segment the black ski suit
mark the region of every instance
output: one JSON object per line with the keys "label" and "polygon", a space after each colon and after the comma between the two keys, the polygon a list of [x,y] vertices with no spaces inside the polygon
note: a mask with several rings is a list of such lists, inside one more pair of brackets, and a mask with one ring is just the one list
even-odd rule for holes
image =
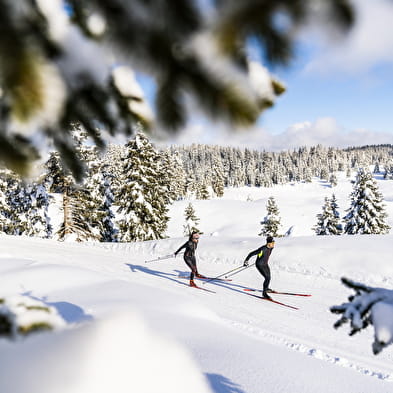
{"label": "black ski suit", "polygon": [[197,246],[197,242],[194,242],[190,239],[185,243],[175,252],[175,256],[185,247],[185,251],[183,257],[185,262],[191,270],[190,280],[193,280],[195,274],[198,274],[198,270],[197,270],[195,253]]}
{"label": "black ski suit", "polygon": [[256,263],[256,267],[261,275],[264,277],[263,290],[263,294],[265,295],[270,283],[271,277],[270,269],[268,263],[269,258],[273,248],[269,248],[265,245],[249,253],[245,260],[246,263],[252,256],[257,255]]}

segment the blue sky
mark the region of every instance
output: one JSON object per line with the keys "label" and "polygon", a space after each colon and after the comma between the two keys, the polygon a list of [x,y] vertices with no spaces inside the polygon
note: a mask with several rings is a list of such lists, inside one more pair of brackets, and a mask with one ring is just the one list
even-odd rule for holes
{"label": "blue sky", "polygon": [[[352,74],[331,73],[327,74],[315,74],[306,72],[300,67],[284,70],[274,73],[286,84],[287,90],[278,100],[275,106],[261,117],[259,124],[267,128],[274,134],[284,132],[286,128],[295,123],[326,117],[334,118],[343,127],[349,130],[362,128],[377,132],[393,133],[392,105],[393,101],[393,75],[392,64],[379,64],[366,71]],[[312,59],[312,53],[307,59],[303,57],[299,59],[305,68],[308,60]]]}
{"label": "blue sky", "polygon": [[258,125],[274,136],[280,136],[283,144],[291,137],[291,143],[296,143],[296,133],[292,130],[297,130],[299,141],[312,143],[319,142],[335,146],[358,145],[377,143],[393,143],[393,118],[392,114],[393,92],[393,2],[389,0],[354,0],[356,15],[356,23],[348,34],[333,41],[325,38],[329,35],[314,26],[307,27],[299,36],[297,55],[291,67],[272,71],[287,85],[287,91],[277,102],[275,106],[261,117]]}
{"label": "blue sky", "polygon": [[287,91],[277,99],[275,106],[264,113],[253,130],[234,134],[221,125],[212,126],[204,120],[193,121],[173,142],[178,143],[190,143],[194,142],[241,145],[268,150],[279,150],[318,144],[341,147],[386,143],[393,143],[393,0],[353,0],[357,21],[349,33],[333,41],[331,31],[321,31],[320,26],[309,25],[298,34],[296,57],[289,67],[268,70],[287,86]]}

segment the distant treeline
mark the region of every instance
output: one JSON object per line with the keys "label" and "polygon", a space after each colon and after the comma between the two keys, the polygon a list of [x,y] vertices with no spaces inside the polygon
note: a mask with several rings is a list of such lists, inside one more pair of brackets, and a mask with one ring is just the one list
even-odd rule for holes
{"label": "distant treeline", "polygon": [[350,175],[351,171],[356,171],[360,168],[372,165],[378,173],[382,168],[385,178],[389,179],[393,178],[393,145],[383,145],[356,147],[341,149],[318,145],[314,147],[303,147],[291,151],[275,152],[260,151],[241,148],[204,145],[199,144],[194,144],[190,146],[172,146],[170,150],[172,155],[179,156],[182,162],[188,185],[196,183],[204,187],[218,188],[213,183],[221,182],[224,187],[230,186],[234,187],[245,186],[270,187],[276,184],[284,184],[290,182],[311,182],[313,176],[329,181],[332,175],[339,171],[343,171]]}

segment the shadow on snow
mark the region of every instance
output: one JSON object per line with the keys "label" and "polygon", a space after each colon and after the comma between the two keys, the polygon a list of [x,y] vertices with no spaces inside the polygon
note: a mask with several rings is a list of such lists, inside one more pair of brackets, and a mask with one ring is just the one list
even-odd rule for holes
{"label": "shadow on snow", "polygon": [[221,375],[217,374],[212,374],[206,373],[208,374],[205,374],[212,389],[215,393],[246,393],[242,388],[241,390],[240,386],[232,382],[232,381],[225,377]]}
{"label": "shadow on snow", "polygon": [[[132,272],[140,271],[141,272],[161,278],[169,280],[182,285],[189,286],[187,279],[188,279],[190,272],[191,271],[173,270],[173,273],[168,273],[161,271],[152,269],[148,267],[140,265],[135,265],[127,263],[126,265],[129,267]],[[211,280],[213,281],[206,282],[206,288],[211,285],[225,288],[232,291],[240,293],[244,295],[248,296],[250,295],[242,290],[249,287],[240,284],[236,284],[232,282],[219,281],[218,279],[217,281]],[[194,279],[199,282],[200,284],[204,284],[204,281],[200,281],[196,278]],[[182,278],[178,279],[180,275]],[[205,287],[205,285],[201,286]],[[262,282],[261,287],[262,289]]]}
{"label": "shadow on snow", "polygon": [[29,297],[32,299],[44,302],[47,305],[55,308],[64,320],[68,323],[78,323],[91,320],[93,319],[92,315],[86,314],[84,310],[80,307],[72,303],[63,301],[59,302],[48,302],[46,297],[40,298],[32,295],[31,291],[21,294]]}
{"label": "shadow on snow", "polygon": [[176,273],[167,273],[149,268],[144,266],[139,265],[135,265],[127,263],[126,266],[128,266],[132,272],[138,271],[161,278],[165,279],[184,285],[188,286],[188,284],[183,281],[178,279],[179,274],[184,274],[181,271],[175,270]]}

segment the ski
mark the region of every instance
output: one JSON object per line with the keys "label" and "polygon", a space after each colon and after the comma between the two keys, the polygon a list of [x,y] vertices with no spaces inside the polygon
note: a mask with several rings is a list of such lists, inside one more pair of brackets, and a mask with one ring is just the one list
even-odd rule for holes
{"label": "ski", "polygon": [[247,293],[247,295],[252,296],[260,300],[262,300],[277,304],[282,306],[296,310],[298,310],[300,309],[294,306],[290,305],[277,301],[273,299],[270,299],[264,298],[260,296],[249,293]]}
{"label": "ski", "polygon": [[[273,291],[268,291],[268,293],[286,295],[296,296],[309,297],[313,295],[309,294],[305,294],[286,292],[277,291],[271,290]],[[262,290],[249,288],[245,288],[242,290],[246,291],[251,292],[262,292]]]}
{"label": "ski", "polygon": [[216,293],[216,292],[206,288],[204,288],[197,286],[190,286],[190,288],[193,288],[202,290],[212,293]]}
{"label": "ski", "polygon": [[[203,280],[209,280],[214,281],[212,280],[219,281],[233,281],[230,279],[219,278],[203,277],[194,277],[194,279]],[[178,277],[184,279],[190,279],[190,277],[188,276],[183,275],[179,275]]]}

